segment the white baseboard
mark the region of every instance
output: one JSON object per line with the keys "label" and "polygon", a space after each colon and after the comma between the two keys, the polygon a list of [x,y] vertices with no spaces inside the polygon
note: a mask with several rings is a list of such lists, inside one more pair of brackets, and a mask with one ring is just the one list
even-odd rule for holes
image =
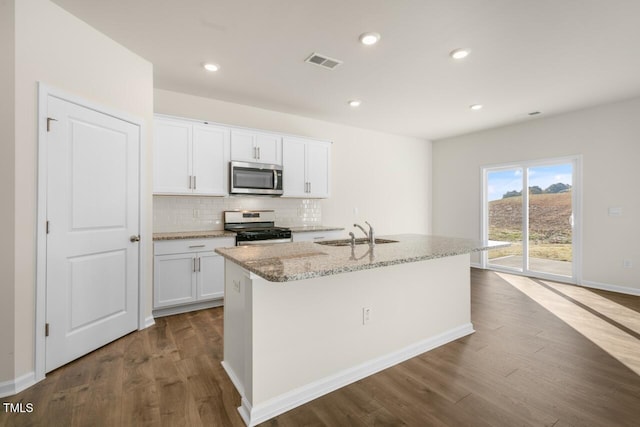
{"label": "white baseboard", "polygon": [[603,290],[608,291],[637,296],[640,296],[640,289],[608,284],[597,282],[592,281],[582,280],[580,284],[581,286]]}
{"label": "white baseboard", "polygon": [[233,369],[229,366],[229,364],[222,360],[221,364],[225,370],[231,381],[235,387],[241,395],[244,395],[244,386]]}
{"label": "white baseboard", "polygon": [[290,391],[254,406],[242,395],[242,403],[238,410],[245,423],[250,427],[254,426],[321,396],[409,359],[423,353],[470,334],[474,332],[472,323],[468,323],[386,355],[379,357]]}
{"label": "white baseboard", "polygon": [[224,305],[224,299],[216,299],[216,300],[200,302],[191,304],[180,305],[171,307],[156,309],[153,310],[153,317],[161,317],[178,314],[199,310],[204,309],[222,306]]}
{"label": "white baseboard", "polygon": [[35,376],[35,372],[32,371],[14,380],[6,381],[0,383],[0,397],[5,397],[14,395],[36,384]]}
{"label": "white baseboard", "polygon": [[155,320],[153,315],[146,317],[144,323],[144,327],[145,329],[155,324]]}

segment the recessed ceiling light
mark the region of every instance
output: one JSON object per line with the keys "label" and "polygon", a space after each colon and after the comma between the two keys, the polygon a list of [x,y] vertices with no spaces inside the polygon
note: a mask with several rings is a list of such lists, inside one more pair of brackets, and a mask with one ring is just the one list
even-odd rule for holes
{"label": "recessed ceiling light", "polygon": [[380,39],[381,37],[379,33],[372,32],[368,32],[360,35],[359,40],[362,44],[367,45],[373,45],[377,43]]}
{"label": "recessed ceiling light", "polygon": [[218,71],[220,69],[219,65],[211,63],[206,63],[202,65],[207,71],[214,72]]}
{"label": "recessed ceiling light", "polygon": [[359,106],[361,105],[361,101],[359,100],[351,100],[349,101],[348,102],[349,106],[354,107],[354,108]]}
{"label": "recessed ceiling light", "polygon": [[481,104],[474,104],[469,106],[469,108],[472,110],[479,110],[483,108],[483,105]]}
{"label": "recessed ceiling light", "polygon": [[460,48],[454,50],[450,52],[450,56],[454,59],[461,59],[465,58],[470,54],[470,50],[465,48]]}

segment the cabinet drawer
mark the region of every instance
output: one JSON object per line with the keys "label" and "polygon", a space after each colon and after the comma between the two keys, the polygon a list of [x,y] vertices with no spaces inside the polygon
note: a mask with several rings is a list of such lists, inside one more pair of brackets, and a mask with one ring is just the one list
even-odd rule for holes
{"label": "cabinet drawer", "polygon": [[154,242],[154,255],[159,255],[194,252],[209,251],[222,247],[230,247],[235,246],[235,237],[223,237],[221,238],[195,239],[185,239]]}
{"label": "cabinet drawer", "polygon": [[341,239],[343,231],[341,230],[328,230],[330,231],[306,232],[296,232],[292,233],[292,240],[295,242],[310,241],[314,242],[319,241]]}

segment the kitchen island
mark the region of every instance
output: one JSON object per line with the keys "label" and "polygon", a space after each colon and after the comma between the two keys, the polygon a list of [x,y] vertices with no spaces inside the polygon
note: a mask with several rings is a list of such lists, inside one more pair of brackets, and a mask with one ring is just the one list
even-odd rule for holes
{"label": "kitchen island", "polygon": [[239,411],[247,425],[255,425],[322,395],[393,365],[473,332],[470,316],[470,253],[508,245],[501,242],[484,242],[436,236],[395,235],[383,237],[396,242],[375,245],[337,246],[306,242],[216,249],[225,259],[224,367],[242,397]]}

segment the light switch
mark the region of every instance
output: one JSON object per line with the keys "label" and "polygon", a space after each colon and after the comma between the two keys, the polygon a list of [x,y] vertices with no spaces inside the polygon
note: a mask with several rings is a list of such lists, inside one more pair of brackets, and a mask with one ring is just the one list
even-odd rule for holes
{"label": "light switch", "polygon": [[622,208],[620,207],[609,207],[608,211],[608,215],[611,216],[621,216],[622,214]]}

